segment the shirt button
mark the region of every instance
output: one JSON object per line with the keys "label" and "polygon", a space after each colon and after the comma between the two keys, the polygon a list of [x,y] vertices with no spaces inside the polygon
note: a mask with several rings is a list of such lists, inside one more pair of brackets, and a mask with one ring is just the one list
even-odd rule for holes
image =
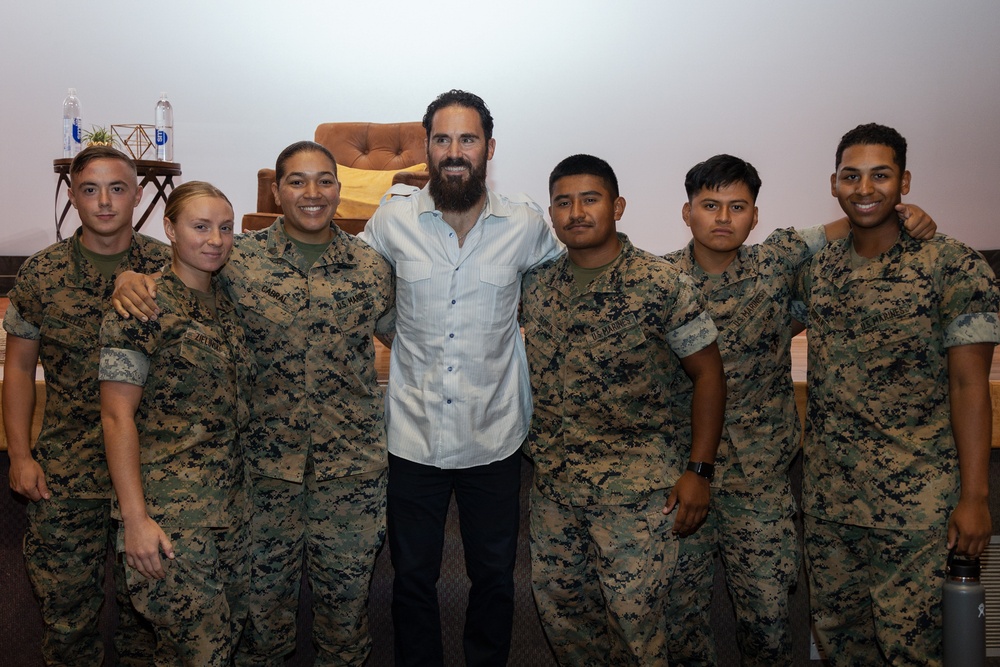
{"label": "shirt button", "polygon": [[451,399],[447,399],[446,403],[450,405],[452,402],[452,400]]}
{"label": "shirt button", "polygon": [[454,367],[449,367],[447,368],[448,372],[452,372],[453,368]]}
{"label": "shirt button", "polygon": [[452,334],[449,334],[449,338],[454,338],[454,333],[450,333]]}
{"label": "shirt button", "polygon": [[453,305],[455,305],[456,304],[456,300],[452,300],[451,303]]}

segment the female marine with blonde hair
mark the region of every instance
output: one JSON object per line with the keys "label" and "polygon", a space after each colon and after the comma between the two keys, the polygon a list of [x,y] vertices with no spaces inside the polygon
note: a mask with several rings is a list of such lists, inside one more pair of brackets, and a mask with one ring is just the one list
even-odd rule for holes
{"label": "female marine with blonde hair", "polygon": [[126,559],[129,594],[136,609],[153,623],[157,638],[156,665],[229,665],[247,615],[249,511],[245,468],[239,434],[248,421],[247,395],[255,369],[236,310],[213,275],[226,263],[233,245],[233,209],[225,195],[211,184],[196,181],[183,184],[172,191],[165,208],[164,229],[172,245],[172,265],[156,280],[160,315],[156,320],[120,319],[113,311],[105,318],[101,335],[101,406],[108,462],[114,488],[114,515],[119,521],[118,544]]}

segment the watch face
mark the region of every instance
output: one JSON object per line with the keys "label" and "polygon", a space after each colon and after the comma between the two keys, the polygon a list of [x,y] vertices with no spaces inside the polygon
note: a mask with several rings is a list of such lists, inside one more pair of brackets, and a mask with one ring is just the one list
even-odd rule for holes
{"label": "watch face", "polygon": [[715,465],[703,462],[690,462],[687,469],[709,480],[711,480],[714,474],[714,466]]}

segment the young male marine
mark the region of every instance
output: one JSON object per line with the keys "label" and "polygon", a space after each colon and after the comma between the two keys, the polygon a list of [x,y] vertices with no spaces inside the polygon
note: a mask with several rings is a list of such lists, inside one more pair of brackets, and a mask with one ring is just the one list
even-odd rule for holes
{"label": "young male marine", "polygon": [[[710,510],[705,526],[682,542],[668,620],[672,665],[714,665],[718,661],[709,621],[716,553],[720,554],[737,621],[737,639],[744,666],[773,667],[793,665],[788,602],[790,590],[798,581],[800,558],[793,518],[796,509],[787,472],[799,449],[801,433],[790,372],[790,339],[802,326],[790,316],[795,277],[801,264],[828,242],[848,234],[847,219],[800,230],[779,228],[760,244],[744,244],[758,220],[757,197],[762,183],[756,169],[743,159],[722,153],[692,167],[684,180],[688,197],[681,214],[693,237],[688,246],[665,257],[694,280],[706,300],[706,308],[719,329],[718,343],[727,375],[726,419],[716,459]],[[897,212],[916,236],[933,236],[934,224],[919,208],[899,206]]]}
{"label": "young male marine", "polygon": [[[533,392],[534,414],[527,447],[536,467],[530,514],[533,590],[545,631],[560,665],[667,665],[668,657],[664,612],[680,536],[691,535],[704,520],[709,505],[709,471],[719,442],[725,403],[725,382],[713,324],[693,283],[666,261],[636,248],[615,228],[625,209],[614,172],[604,160],[588,155],[575,155],[560,162],[550,176],[550,214],[557,238],[565,244],[568,253],[527,273],[522,283],[522,318]],[[677,398],[681,382],[693,382],[693,398],[685,407],[691,437],[681,439]]]}
{"label": "young male marine", "polygon": [[[69,197],[83,224],[71,238],[55,243],[26,260],[19,272],[3,322],[8,333],[3,386],[4,427],[8,444],[10,489],[30,500],[24,555],[33,589],[40,604],[43,622],[42,653],[47,665],[102,665],[105,651],[98,626],[104,595],[105,556],[111,537],[111,483],[105,458],[99,396],[99,333],[105,310],[109,307],[115,276],[126,270],[153,273],[170,261],[170,247],[132,231],[133,213],[141,198],[134,161],[111,147],[84,148],[71,163]],[[116,564],[119,624],[115,639],[119,665],[150,664],[153,647],[153,633],[137,615],[124,588],[123,563]],[[44,369],[46,392],[42,429],[32,450],[30,431],[35,403],[35,371],[39,361]]]}
{"label": "young male marine", "polygon": [[831,189],[850,221],[851,235],[820,250],[802,270],[797,288],[809,326],[809,392],[803,483],[805,550],[815,634],[831,665],[883,664],[941,665],[941,589],[948,550],[977,558],[989,543],[992,527],[987,501],[992,415],[989,376],[994,346],[1000,339],[1000,300],[993,273],[981,255],[964,244],[942,235],[920,243],[901,233],[895,209],[912,184],[906,165],[907,142],[894,128],[868,123],[845,133],[838,147]]}

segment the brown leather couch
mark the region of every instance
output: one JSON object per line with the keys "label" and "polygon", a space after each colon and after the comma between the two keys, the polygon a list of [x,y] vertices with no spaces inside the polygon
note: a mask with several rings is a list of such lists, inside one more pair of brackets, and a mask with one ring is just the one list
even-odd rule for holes
{"label": "brown leather couch", "polygon": [[[426,161],[426,134],[420,122],[413,122],[385,124],[384,123],[323,123],[316,128],[315,141],[330,150],[338,164],[357,169],[367,169],[384,171],[405,169]],[[242,230],[247,231],[267,228],[282,212],[272,193],[272,185],[275,181],[275,169],[260,169],[258,176],[257,212],[243,215]],[[393,176],[393,184],[400,183],[423,187],[429,179],[429,173],[425,171],[406,172],[402,171]],[[362,230],[367,220],[341,218],[339,212],[334,219],[337,225],[349,233],[356,234]]]}

